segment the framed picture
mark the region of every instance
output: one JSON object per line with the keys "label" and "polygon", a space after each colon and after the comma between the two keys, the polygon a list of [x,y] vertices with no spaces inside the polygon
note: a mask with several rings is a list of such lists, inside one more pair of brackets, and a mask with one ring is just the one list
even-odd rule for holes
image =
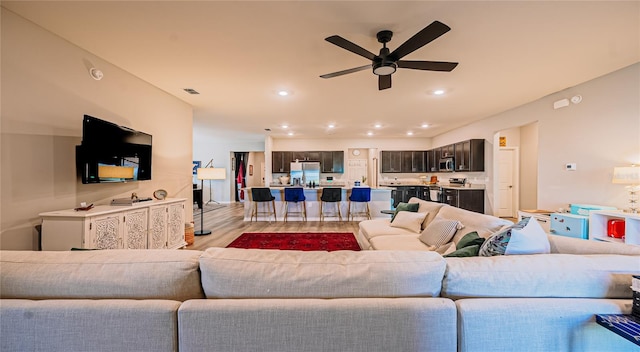
{"label": "framed picture", "polygon": [[197,169],[201,167],[201,161],[193,161],[193,175],[197,175]]}

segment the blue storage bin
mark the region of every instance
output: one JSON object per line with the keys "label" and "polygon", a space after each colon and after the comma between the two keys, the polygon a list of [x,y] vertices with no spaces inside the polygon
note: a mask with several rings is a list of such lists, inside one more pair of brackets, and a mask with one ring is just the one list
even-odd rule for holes
{"label": "blue storage bin", "polygon": [[570,204],[570,210],[571,214],[578,215],[588,216],[590,211],[595,210],[614,210],[617,208],[613,207],[596,205],[584,204]]}
{"label": "blue storage bin", "polygon": [[589,217],[587,216],[564,213],[552,213],[551,217],[550,234],[583,239],[588,239],[588,223]]}

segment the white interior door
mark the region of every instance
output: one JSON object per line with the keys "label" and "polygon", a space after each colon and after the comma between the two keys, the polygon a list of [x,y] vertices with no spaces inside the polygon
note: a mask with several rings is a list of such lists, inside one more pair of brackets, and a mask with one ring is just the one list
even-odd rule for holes
{"label": "white interior door", "polygon": [[500,148],[498,155],[498,217],[516,217],[515,212],[514,196],[515,188],[515,162],[516,150],[512,149],[506,149]]}
{"label": "white interior door", "polygon": [[347,174],[348,180],[351,184],[355,181],[361,181],[363,177],[367,176],[367,159],[349,159],[348,161]]}

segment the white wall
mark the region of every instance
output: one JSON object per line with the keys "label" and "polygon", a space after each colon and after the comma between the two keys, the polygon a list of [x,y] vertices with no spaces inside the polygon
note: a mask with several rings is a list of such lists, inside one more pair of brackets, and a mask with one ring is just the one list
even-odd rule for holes
{"label": "white wall", "polygon": [[[134,191],[141,197],[152,196],[154,190],[161,188],[167,190],[170,197],[192,198],[190,170],[192,157],[192,110],[190,106],[107,62],[4,9],[1,9],[1,124],[0,249],[37,249],[34,226],[40,223],[39,212],[73,208],[83,202],[106,205],[112,198],[129,196]],[[82,120],[84,113],[151,134],[153,138],[152,180],[120,184],[82,184],[76,172],[75,161],[75,146],[81,143]],[[105,77],[100,81],[93,80],[87,72],[92,65],[103,71]],[[186,208],[186,219],[192,219],[191,207]]]}
{"label": "white wall", "polygon": [[520,209],[537,209],[538,177],[538,162],[539,158],[538,153],[538,123],[534,122],[520,128],[520,173],[520,198]]}
{"label": "white wall", "polygon": [[[233,152],[264,152],[265,145],[265,141],[243,140],[231,136],[227,138],[220,137],[212,138],[213,133],[210,128],[199,124],[196,118],[194,119],[193,128],[193,160],[198,160],[202,161],[204,165],[212,159],[214,167],[221,167],[226,169],[227,177],[226,181],[212,181],[212,193],[215,200],[221,203],[228,203],[235,200],[234,195],[234,171],[232,170],[231,159]],[[206,202],[209,197],[209,187],[208,182],[205,182],[204,189],[204,201]],[[258,172],[256,165],[254,165],[254,172]],[[269,157],[269,166],[271,161]]]}
{"label": "white wall", "polygon": [[[483,138],[492,142],[495,132],[514,127],[522,126],[538,121],[538,140],[537,144],[538,162],[537,176],[538,180],[537,207],[543,209],[557,209],[571,203],[582,203],[615,206],[621,208],[627,207],[627,196],[623,186],[611,184],[612,167],[640,163],[640,64],[635,64],[604,76],[544,97],[532,102],[436,137],[432,140],[435,147],[470,138]],[[553,109],[553,102],[565,98],[580,94],[584,100],[579,104],[556,110]],[[578,171],[565,171],[565,163],[577,163]],[[488,177],[492,177],[493,159],[485,163]],[[493,198],[493,188],[488,187],[489,196]],[[492,144],[487,143],[487,148],[493,148]]]}

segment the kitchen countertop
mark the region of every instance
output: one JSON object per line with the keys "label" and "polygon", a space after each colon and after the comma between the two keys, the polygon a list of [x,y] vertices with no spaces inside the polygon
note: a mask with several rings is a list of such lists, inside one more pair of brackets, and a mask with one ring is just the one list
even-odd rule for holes
{"label": "kitchen countertop", "polygon": [[381,183],[380,186],[389,187],[402,187],[406,186],[409,187],[414,186],[433,187],[437,187],[445,189],[450,189],[471,190],[485,190],[485,184],[470,184],[470,186],[460,186],[448,184],[432,184],[414,183],[406,182],[408,183],[400,182],[395,182],[393,183]]}

